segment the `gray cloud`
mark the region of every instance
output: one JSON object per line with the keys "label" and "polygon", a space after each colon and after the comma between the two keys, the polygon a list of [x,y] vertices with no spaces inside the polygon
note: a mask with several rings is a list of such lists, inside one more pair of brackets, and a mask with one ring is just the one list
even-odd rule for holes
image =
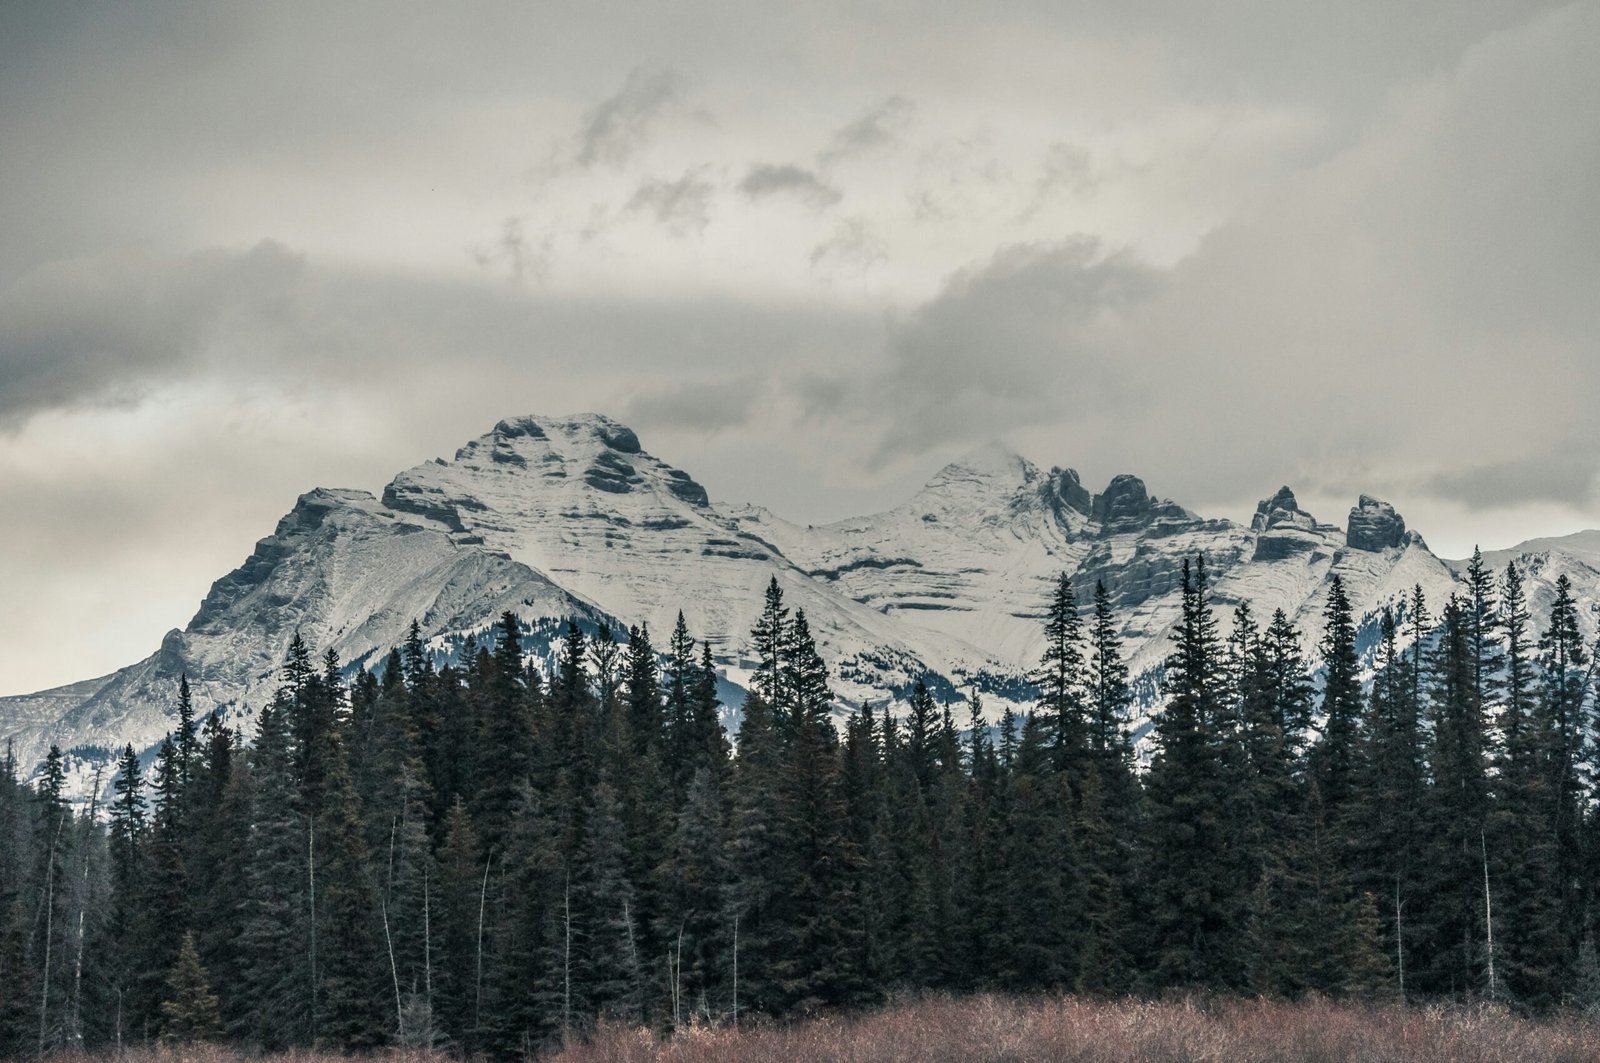
{"label": "gray cloud", "polygon": [[769,378],[738,376],[719,380],[702,380],[672,384],[633,396],[626,404],[625,415],[628,422],[644,429],[663,428],[687,429],[697,433],[714,434],[727,429],[746,425],[755,410],[767,401]]}
{"label": "gray cloud", "polygon": [[819,210],[836,204],[843,198],[840,191],[820,178],[816,172],[793,164],[758,164],[751,167],[738,186],[739,191],[752,200],[761,200],[774,196],[791,196]]}
{"label": "gray cloud", "polygon": [[1012,248],[958,277],[894,329],[884,372],[845,393],[888,415],[878,454],[913,453],[949,442],[982,440],[1001,423],[1059,449],[1060,460],[1092,467],[1179,471],[1191,504],[1243,501],[1275,482],[1359,483],[1401,492],[1422,489],[1470,507],[1545,501],[1592,506],[1591,463],[1571,456],[1567,441],[1586,438],[1600,392],[1600,306],[1593,297],[1600,270],[1600,188],[1576,175],[1600,172],[1600,126],[1528,120],[1531,115],[1590,113],[1600,107],[1600,73],[1570,42],[1600,39],[1600,9],[1574,7],[1472,50],[1457,73],[1401,94],[1359,145],[1296,176],[1216,229],[1191,257],[1165,269],[1082,242]]}
{"label": "gray cloud", "polygon": [[627,203],[625,209],[631,212],[647,212],[653,215],[656,221],[675,234],[681,236],[702,233],[710,221],[711,203],[717,188],[704,178],[700,169],[691,169],[675,180],[649,179],[640,184]]}
{"label": "gray cloud", "polygon": [[1512,508],[1529,503],[1552,503],[1570,506],[1592,506],[1600,495],[1600,450],[1590,443],[1574,445],[1572,453],[1544,453],[1531,457],[1491,462],[1469,468],[1436,474],[1426,480],[1421,488],[1439,497],[1458,502],[1474,509]]}
{"label": "gray cloud", "polygon": [[1057,244],[1016,246],[1001,251],[989,264],[956,275],[939,295],[891,330],[887,371],[863,391],[863,400],[891,412],[881,454],[920,451],[958,435],[973,441],[993,434],[994,427],[1129,414],[1154,384],[1118,350],[1117,324],[1158,296],[1162,275],[1125,254],[1106,254],[1094,239],[1085,237]]}
{"label": "gray cloud", "polygon": [[652,70],[634,68],[619,91],[584,114],[578,134],[576,160],[583,167],[599,165],[620,166],[628,162],[649,137],[654,123],[665,114],[684,105],[686,83],[682,75],[672,69]]}
{"label": "gray cloud", "polygon": [[[0,676],[17,685],[80,677],[82,648],[51,635],[94,615],[114,666],[145,652],[302,489],[317,482],[370,487],[516,411],[604,408],[648,422],[650,445],[725,496],[758,500],[806,520],[891,502],[951,449],[1005,431],[1031,456],[1080,467],[1093,480],[1130,468],[1195,508],[1259,496],[1284,481],[1386,492],[1437,545],[1443,537],[1414,508],[1438,496],[1452,521],[1516,498],[1528,523],[1593,498],[1584,450],[1600,400],[1600,214],[1596,7],[1557,0],[1288,0],[1272,5],[1025,1],[992,18],[949,0],[903,9],[835,0],[727,12],[721,4],[492,5],[473,15],[418,0],[350,1],[0,4],[0,145],[0,207],[0,587]],[[715,199],[694,183],[735,185],[752,159],[800,159],[851,205],[846,220],[750,209],[793,190]],[[139,613],[126,592],[155,570],[176,607]],[[1160,267],[1116,246],[1155,233]],[[702,96],[728,123],[706,138]],[[646,231],[657,223],[698,240],[679,245]],[[851,117],[837,101],[883,101]]]}
{"label": "gray cloud", "polygon": [[239,360],[256,356],[263,341],[278,329],[285,305],[303,274],[303,259],[269,240],[243,252],[211,251],[165,260],[133,255],[114,255],[52,264],[36,271],[0,293],[0,423],[11,423],[41,409],[76,406],[87,402],[116,404],[131,401],[152,383],[193,372],[222,351]]}
{"label": "gray cloud", "polygon": [[1093,155],[1083,146],[1067,142],[1057,142],[1049,146],[1040,174],[1035,183],[1033,199],[1021,214],[1024,219],[1032,217],[1051,201],[1060,196],[1077,197],[1087,195],[1099,185],[1101,178],[1095,169]]}
{"label": "gray cloud", "polygon": [[888,259],[887,249],[866,218],[857,216],[841,219],[827,239],[817,244],[810,253],[809,260],[813,270],[826,274],[840,274],[859,275]]}
{"label": "gray cloud", "polygon": [[500,234],[491,246],[475,248],[471,253],[473,260],[481,267],[488,268],[497,266],[505,269],[510,278],[519,282],[530,279],[540,283],[547,279],[552,262],[553,252],[553,236],[548,233],[532,240],[527,236],[523,219],[509,216],[502,222]]}
{"label": "gray cloud", "polygon": [[915,102],[900,95],[894,95],[884,100],[837,131],[826,148],[819,155],[819,161],[825,166],[851,157],[878,151],[899,145],[911,125],[916,112]]}

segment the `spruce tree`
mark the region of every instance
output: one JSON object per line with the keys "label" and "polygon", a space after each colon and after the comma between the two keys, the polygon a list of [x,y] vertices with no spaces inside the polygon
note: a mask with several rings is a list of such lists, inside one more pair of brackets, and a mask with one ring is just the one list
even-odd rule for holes
{"label": "spruce tree", "polygon": [[370,1048],[387,1041],[386,1033],[396,1025],[386,1020],[383,1006],[386,968],[379,901],[373,883],[359,806],[340,733],[330,733],[323,810],[315,822],[315,905],[313,916],[317,940],[314,1025],[318,1040],[344,1051]]}
{"label": "spruce tree", "polygon": [[668,999],[673,1027],[691,1022],[716,1023],[727,1013],[730,934],[723,903],[728,888],[729,872],[725,851],[724,802],[712,770],[701,766],[691,780],[683,807],[679,812],[661,873],[662,885],[655,936],[667,958]]}
{"label": "spruce tree", "polygon": [[1511,999],[1540,1009],[1559,1001],[1574,956],[1563,877],[1561,825],[1565,812],[1575,823],[1578,811],[1568,808],[1547,769],[1547,758],[1560,749],[1553,718],[1536,708],[1525,593],[1521,575],[1512,562],[1504,575],[1498,628],[1505,634],[1503,704],[1499,717],[1500,742],[1494,782],[1495,791],[1485,844],[1490,850],[1498,896],[1496,928],[1497,962]]}
{"label": "spruce tree", "polygon": [[288,692],[284,692],[259,714],[256,741],[250,753],[253,781],[239,944],[245,1007],[240,1015],[237,1035],[267,1051],[308,1043],[311,1035],[312,968],[309,947],[312,937],[308,858],[313,842],[306,817],[300,813],[295,774],[295,755],[290,741]]}
{"label": "spruce tree", "polygon": [[167,976],[168,995],[161,1005],[163,1040],[177,1045],[216,1040],[222,1032],[222,1020],[217,996],[211,992],[207,973],[201,962],[192,933],[184,932],[173,968]]}
{"label": "spruce tree", "polygon": [[1231,829],[1232,796],[1221,791],[1218,742],[1214,730],[1221,708],[1223,676],[1215,622],[1208,599],[1204,558],[1183,567],[1181,613],[1166,671],[1167,704],[1155,725],[1155,753],[1146,779],[1149,929],[1156,948],[1146,975],[1153,986],[1234,988],[1243,982],[1242,928],[1245,884],[1235,880],[1232,867],[1218,860]]}
{"label": "spruce tree", "polygon": [[1421,863],[1424,893],[1414,921],[1424,937],[1416,971],[1418,988],[1437,993],[1466,994],[1484,989],[1482,945],[1484,941],[1481,852],[1486,824],[1488,788],[1484,722],[1475,694],[1475,668],[1469,607],[1453,595],[1444,608],[1437,647],[1433,653],[1428,707],[1432,727],[1428,758],[1430,781],[1423,808],[1427,851]]}
{"label": "spruce tree", "polygon": [[1082,621],[1078,614],[1075,592],[1069,575],[1063,571],[1057,578],[1048,607],[1044,630],[1045,646],[1034,678],[1040,690],[1038,709],[1051,722],[1054,729],[1054,753],[1057,771],[1064,773],[1074,786],[1080,784],[1088,756],[1089,739],[1083,685]]}
{"label": "spruce tree", "polygon": [[1341,578],[1335,575],[1331,581],[1324,617],[1325,631],[1321,646],[1324,669],[1323,694],[1321,704],[1322,734],[1309,756],[1310,770],[1319,787],[1336,833],[1346,829],[1342,821],[1361,770],[1360,760],[1362,749],[1361,721],[1364,704],[1362,696],[1355,630],[1350,603]]}

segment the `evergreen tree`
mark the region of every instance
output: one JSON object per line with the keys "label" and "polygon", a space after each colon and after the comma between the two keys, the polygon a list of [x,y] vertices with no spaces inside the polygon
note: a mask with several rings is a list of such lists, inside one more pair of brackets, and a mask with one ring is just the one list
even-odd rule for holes
{"label": "evergreen tree", "polygon": [[1056,581],[1048,608],[1044,631],[1045,645],[1035,677],[1040,693],[1038,707],[1054,728],[1054,752],[1057,770],[1063,773],[1076,785],[1081,781],[1088,754],[1089,740],[1083,686],[1082,624],[1071,579],[1064,571]]}
{"label": "evergreen tree", "polygon": [[217,996],[211,992],[207,973],[201,962],[192,933],[185,932],[173,967],[167,977],[168,995],[161,1005],[163,1040],[177,1045],[216,1040],[222,1032],[222,1020]]}
{"label": "evergreen tree", "polygon": [[380,907],[371,878],[371,867],[357,798],[339,733],[334,732],[326,759],[324,811],[314,822],[316,959],[314,1027],[318,1040],[346,1051],[373,1047],[386,1040],[385,1031],[394,1025],[385,1021],[382,1005],[385,967],[380,925]]}
{"label": "evergreen tree", "polygon": [[775,710],[786,702],[781,666],[783,647],[789,628],[789,610],[783,604],[782,591],[774,575],[766,588],[763,610],[751,632],[751,642],[756,658],[756,666],[752,675],[751,686],[752,692],[760,696],[767,705]]}
{"label": "evergreen tree", "polygon": [[1546,758],[1559,755],[1560,741],[1553,718],[1536,708],[1524,584],[1514,563],[1510,563],[1504,577],[1498,626],[1505,636],[1503,703],[1499,717],[1500,747],[1494,782],[1496,791],[1485,846],[1492,845],[1494,880],[1498,884],[1497,961],[1511,998],[1536,1007],[1548,1007],[1559,1000],[1572,962],[1571,933],[1577,924],[1569,921],[1563,880],[1561,823],[1566,819],[1569,832],[1579,814],[1554,787],[1559,778],[1548,773]]}
{"label": "evergreen tree", "polygon": [[288,691],[284,691],[260,713],[255,743],[251,751],[253,786],[244,880],[244,900],[239,939],[245,1006],[240,1016],[238,1035],[268,1051],[307,1043],[311,1036],[312,986],[312,924],[309,898],[311,837],[307,820],[300,812],[295,775],[295,755],[290,741]]}
{"label": "evergreen tree", "polygon": [[506,835],[517,798],[533,762],[533,719],[536,709],[530,703],[530,692],[525,685],[520,622],[512,612],[505,612],[500,619],[492,669],[481,702],[481,731],[472,809],[482,838],[497,838]]}
{"label": "evergreen tree", "polygon": [[717,787],[717,776],[704,766],[695,773],[678,817],[661,876],[663,884],[656,937],[663,944],[667,960],[668,997],[673,1026],[692,1021],[708,1023],[719,1021],[727,1012],[729,932],[723,905],[729,882],[723,823],[723,799]]}
{"label": "evergreen tree", "polygon": [[[630,629],[625,670],[626,701],[635,755],[643,755],[646,749],[661,743],[663,731],[663,707],[658,664],[647,625],[640,625]],[[674,654],[677,646],[677,629],[674,633]],[[680,612],[679,627],[683,626]]]}
{"label": "evergreen tree", "polygon": [[1223,677],[1215,623],[1208,599],[1204,560],[1185,562],[1181,581],[1182,609],[1166,671],[1167,706],[1155,726],[1155,753],[1146,779],[1149,924],[1156,949],[1147,975],[1154,986],[1207,986],[1229,989],[1242,983],[1243,884],[1235,880],[1233,868],[1216,857],[1225,850],[1230,827],[1230,796],[1222,791],[1215,727],[1220,713]]}
{"label": "evergreen tree", "polygon": [[1321,708],[1322,735],[1310,755],[1310,768],[1332,818],[1336,821],[1342,816],[1360,772],[1361,737],[1360,728],[1363,706],[1355,631],[1350,604],[1340,576],[1332,577],[1324,616],[1325,630],[1322,645],[1324,680]]}
{"label": "evergreen tree", "polygon": [[1418,988],[1435,993],[1467,994],[1484,988],[1482,944],[1484,940],[1481,855],[1486,823],[1488,788],[1484,722],[1475,694],[1475,667],[1468,605],[1453,595],[1444,608],[1438,644],[1433,654],[1429,706],[1432,740],[1428,750],[1429,783],[1423,810],[1423,833],[1428,849],[1419,869],[1424,873],[1423,896],[1415,921],[1424,937],[1416,971]]}

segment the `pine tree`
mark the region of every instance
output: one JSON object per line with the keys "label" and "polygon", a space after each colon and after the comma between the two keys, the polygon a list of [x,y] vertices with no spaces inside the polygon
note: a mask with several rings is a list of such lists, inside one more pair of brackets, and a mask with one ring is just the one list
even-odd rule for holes
{"label": "pine tree", "polygon": [[1568,954],[1562,906],[1564,900],[1559,866],[1558,803],[1542,760],[1548,746],[1547,718],[1533,708],[1533,669],[1527,631],[1529,620],[1521,577],[1513,563],[1506,570],[1497,625],[1505,636],[1503,703],[1499,717],[1499,746],[1485,848],[1492,848],[1494,879],[1498,884],[1497,963],[1510,997],[1544,1008],[1559,999],[1566,967],[1572,957]]}
{"label": "pine tree", "polygon": [[1037,709],[1051,721],[1054,731],[1054,751],[1057,769],[1076,785],[1080,784],[1088,756],[1089,738],[1083,687],[1082,621],[1079,616],[1072,581],[1064,571],[1056,581],[1048,608],[1044,631],[1045,645],[1035,677],[1040,693]]}
{"label": "pine tree", "polygon": [[133,995],[133,1015],[143,1024],[159,1025],[159,1007],[166,975],[177,961],[182,934],[192,927],[192,884],[186,863],[188,799],[183,788],[184,769],[179,746],[169,736],[158,749],[153,779],[154,806],[144,849],[144,892],[138,904],[144,925],[138,937],[143,949],[134,961],[144,983]]}
{"label": "pine tree", "polygon": [[[625,670],[626,701],[635,755],[643,755],[648,748],[660,745],[663,737],[663,708],[658,664],[647,625],[640,625],[630,629]],[[673,639],[676,654],[677,632],[675,628]],[[681,612],[678,626],[683,627]]]}
{"label": "pine tree", "polygon": [[223,1003],[225,1024],[240,1017],[243,1006],[243,988],[239,946],[239,876],[245,864],[248,845],[251,779],[243,768],[238,735],[214,714],[207,717],[200,731],[200,753],[188,799],[190,826],[184,860],[192,895],[190,907],[191,923],[200,957],[209,974],[212,987]]}
{"label": "pine tree", "polygon": [[627,875],[625,839],[617,796],[608,780],[602,779],[595,789],[585,818],[583,846],[572,890],[572,916],[580,946],[574,974],[573,1006],[580,1014],[637,1023],[643,1015],[642,961],[639,950],[640,914],[634,888]]}
{"label": "pine tree", "polygon": [[475,788],[470,806],[482,838],[499,838],[507,832],[517,798],[533,762],[533,719],[536,708],[530,704],[530,692],[523,683],[524,660],[521,648],[521,623],[513,613],[505,612],[500,619],[492,669],[481,704],[481,726]]}
{"label": "pine tree", "polygon": [[490,864],[463,801],[458,798],[444,818],[443,843],[438,854],[438,913],[441,953],[436,973],[436,1018],[446,1036],[465,1052],[476,1047],[481,1015],[481,915]]}
{"label": "pine tree", "polygon": [[1429,844],[1420,868],[1425,875],[1423,901],[1413,921],[1424,938],[1416,971],[1418,987],[1430,992],[1464,994],[1482,987],[1482,872],[1480,854],[1486,823],[1488,792],[1485,751],[1484,721],[1475,696],[1473,650],[1469,609],[1462,600],[1454,596],[1445,604],[1439,641],[1432,658],[1429,706],[1433,740],[1427,752],[1430,782],[1424,805],[1424,836]]}
{"label": "pine tree", "polygon": [[720,714],[721,706],[717,686],[717,674],[709,642],[702,642],[699,666],[696,671],[691,703],[689,748],[689,762],[696,768],[705,767],[720,779],[726,776],[730,752],[728,737],[723,727]]}
{"label": "pine tree", "polygon": [[777,972],[779,923],[788,900],[792,869],[782,862],[786,855],[780,836],[785,827],[780,780],[783,753],[772,714],[764,698],[752,691],[744,702],[738,738],[738,755],[733,764],[729,853],[731,871],[725,910],[730,939],[730,1011],[735,1022],[742,1013],[773,1013],[782,1006]]}
{"label": "pine tree", "polygon": [[662,884],[656,939],[663,944],[667,962],[668,996],[673,1027],[692,1022],[716,1023],[727,1011],[729,933],[723,905],[729,882],[723,822],[723,799],[717,785],[717,776],[703,766],[692,777],[661,872]]}
{"label": "pine tree", "polygon": [[163,1040],[175,1044],[188,1044],[218,1039],[223,1029],[218,998],[211,992],[207,973],[201,962],[192,933],[184,932],[176,960],[167,978],[168,995],[161,1005]]}
{"label": "pine tree", "polygon": [[[770,581],[766,590],[763,610],[751,632],[751,644],[756,656],[756,666],[752,675],[751,690],[775,711],[787,701],[780,669],[782,649],[789,627],[789,610],[783,604],[783,594],[775,575]],[[781,723],[781,717],[774,717]]]}
{"label": "pine tree", "polygon": [[1334,576],[1331,581],[1325,613],[1325,632],[1322,644],[1324,680],[1321,714],[1323,719],[1322,736],[1309,755],[1310,770],[1321,791],[1336,832],[1346,829],[1342,821],[1361,770],[1360,760],[1362,743],[1360,728],[1363,707],[1355,629],[1349,601],[1340,576]]}
{"label": "pine tree", "polygon": [[1232,811],[1220,785],[1219,749],[1213,733],[1219,715],[1223,677],[1215,623],[1208,600],[1204,560],[1185,564],[1182,576],[1182,615],[1173,637],[1173,652],[1167,662],[1167,705],[1155,725],[1156,750],[1146,779],[1149,867],[1147,871],[1150,931],[1157,947],[1148,976],[1155,986],[1203,986],[1230,988],[1243,983],[1242,934],[1245,884],[1235,880],[1233,869],[1215,858],[1225,849]]}
{"label": "pine tree", "polygon": [[110,973],[114,993],[120,1000],[134,987],[138,972],[132,965],[132,959],[144,950],[139,936],[147,924],[141,919],[142,902],[145,895],[145,868],[143,857],[147,827],[143,774],[139,759],[132,745],[128,744],[124,749],[113,784],[113,798],[109,811],[109,839],[111,882],[111,905],[108,934],[116,959]]}
{"label": "pine tree", "polygon": [[919,678],[913,685],[907,704],[905,744],[905,754],[920,792],[931,786],[935,777],[937,755],[934,745],[937,709],[932,696],[923,679]]}
{"label": "pine tree", "polygon": [[316,820],[314,842],[315,861],[316,993],[315,1030],[318,1039],[346,1051],[373,1047],[386,1040],[385,1031],[390,1028],[382,1009],[385,963],[382,958],[379,902],[371,878],[371,867],[356,793],[339,732],[329,735],[331,746],[324,759],[327,766],[323,812]]}
{"label": "pine tree", "polygon": [[244,899],[239,939],[245,1006],[237,1033],[251,1043],[270,1050],[308,1043],[311,1035],[312,972],[309,945],[312,938],[307,855],[311,844],[306,817],[300,814],[295,775],[295,755],[290,742],[287,691],[259,714],[256,740],[250,755],[254,783],[244,873]]}
{"label": "pine tree", "polygon": [[1407,923],[1402,914],[1418,890],[1417,851],[1423,843],[1422,814],[1424,791],[1424,740],[1416,703],[1411,700],[1409,666],[1399,647],[1399,629],[1394,613],[1386,609],[1381,618],[1375,675],[1368,702],[1369,753],[1365,780],[1360,789],[1362,799],[1355,818],[1363,839],[1355,877],[1356,886],[1373,894],[1378,903],[1385,941],[1390,942],[1398,980],[1401,956],[1414,945],[1415,934],[1400,942],[1401,933],[1416,926]]}

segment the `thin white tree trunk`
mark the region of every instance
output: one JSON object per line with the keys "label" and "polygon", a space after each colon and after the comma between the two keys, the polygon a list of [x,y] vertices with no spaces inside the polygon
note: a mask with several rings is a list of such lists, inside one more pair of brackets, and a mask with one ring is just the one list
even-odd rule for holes
{"label": "thin white tree trunk", "polygon": [[1498,999],[1498,989],[1496,976],[1492,905],[1485,833],[1481,829],[1480,838],[1484,883],[1484,898],[1486,918],[1486,935],[1489,996],[1491,1000]]}
{"label": "thin white tree trunk", "polygon": [[478,918],[476,952],[474,1031],[481,1031],[481,997],[483,966],[483,935],[485,916],[487,883],[492,862],[492,849],[486,859],[485,871],[480,892],[480,908]]}
{"label": "thin white tree trunk", "polygon": [[406,1041],[405,1019],[398,977],[397,964],[387,912],[387,900],[393,886],[394,850],[397,821],[392,818],[388,865],[388,880],[384,893],[380,899],[381,913],[387,951],[390,964],[396,1005],[398,1037],[403,1045]]}
{"label": "thin white tree trunk", "polygon": [[564,940],[563,963],[563,1012],[562,1027],[564,1044],[567,1040],[570,1027],[571,997],[571,970],[570,966],[571,948],[570,872],[565,876],[564,897]]}
{"label": "thin white tree trunk", "polygon": [[[82,975],[85,946],[85,921],[90,885],[90,848],[86,843],[84,847],[82,880],[80,890],[77,932],[77,945],[74,969],[74,979],[71,1040],[75,1045],[81,1046],[83,1040],[81,1011],[82,995]],[[95,825],[103,765],[97,765],[95,770],[88,821],[91,828]]]}
{"label": "thin white tree trunk", "polygon": [[53,934],[53,900],[55,856],[66,813],[62,809],[58,814],[58,821],[47,856],[47,872],[45,945],[43,957],[43,968],[38,1054],[42,1059],[46,1047],[51,955]]}
{"label": "thin white tree trunk", "polygon": [[310,1034],[314,1044],[316,1036],[317,978],[317,945],[316,940],[317,920],[315,886],[314,833],[314,816],[308,816],[308,873],[309,925],[310,1017]]}
{"label": "thin white tree trunk", "polygon": [[1396,875],[1395,898],[1396,939],[1397,965],[1399,984],[1399,993],[1402,1004],[1406,999],[1404,954],[1403,941],[1403,903],[1401,899],[1399,877]]}
{"label": "thin white tree trunk", "polygon": [[431,1012],[432,996],[431,973],[431,921],[430,874],[431,868],[425,853],[424,860],[424,910],[423,914],[424,932],[424,980],[425,996]]}

